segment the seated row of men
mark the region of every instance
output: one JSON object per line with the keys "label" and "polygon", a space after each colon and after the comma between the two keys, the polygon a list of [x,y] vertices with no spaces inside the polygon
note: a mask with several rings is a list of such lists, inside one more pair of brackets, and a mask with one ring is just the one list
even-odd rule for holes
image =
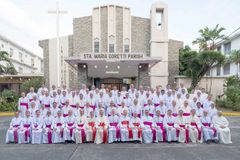
{"label": "seated row of men", "polygon": [[63,115],[62,110],[58,109],[56,117],[52,116],[52,111],[48,109],[45,117],[41,116],[41,112],[38,108],[35,112],[35,116],[31,117],[29,109],[25,113],[24,119],[19,116],[19,112],[16,112],[15,116],[12,120],[6,135],[6,143],[14,142],[15,143],[30,143],[34,144],[49,143],[54,143],[73,142],[78,143],[93,142],[97,144],[104,143],[125,142],[154,143],[161,142],[200,143],[204,142],[209,143],[213,141],[227,144],[231,143],[231,137],[230,130],[228,127],[228,122],[226,118],[222,116],[222,112],[220,111],[211,119],[208,115],[208,111],[204,109],[203,116],[199,118],[196,114],[196,110],[192,108],[189,116],[184,116],[184,110],[179,109],[177,117],[173,116],[171,109],[168,109],[166,115],[162,116],[160,109],[156,109],[156,114],[154,117],[150,116],[150,109],[146,108],[143,115],[139,118],[138,112],[133,111],[132,116],[129,116],[127,108],[124,108],[121,115],[117,115],[117,109],[113,107],[109,116],[105,116],[105,109],[100,107],[99,109],[98,116],[96,117],[93,109],[90,109],[89,115],[86,116],[84,109],[80,108],[78,116],[74,117],[72,109],[68,110],[68,114],[65,118]]}

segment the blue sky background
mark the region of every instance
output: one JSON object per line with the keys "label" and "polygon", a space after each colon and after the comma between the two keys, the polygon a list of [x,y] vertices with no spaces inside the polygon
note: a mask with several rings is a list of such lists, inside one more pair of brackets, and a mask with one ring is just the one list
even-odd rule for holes
{"label": "blue sky background", "polygon": [[[182,40],[186,44],[191,45],[191,42],[199,35],[198,30],[206,26],[212,27],[218,24],[226,28],[225,34],[229,34],[240,26],[240,0],[162,0],[162,2],[167,3],[169,8],[169,38],[173,39]],[[28,49],[40,55],[42,51],[40,47],[38,47],[38,40],[54,37],[56,32],[55,21],[55,16],[47,13],[49,9],[54,11],[56,0],[0,0],[0,34],[5,36],[18,43]],[[60,35],[65,35],[72,34],[72,18],[91,15],[92,8],[96,6],[110,4],[115,4],[127,6],[131,8],[132,15],[149,18],[151,5],[157,0],[59,0],[61,9],[68,11],[68,14],[61,15],[60,24]]]}

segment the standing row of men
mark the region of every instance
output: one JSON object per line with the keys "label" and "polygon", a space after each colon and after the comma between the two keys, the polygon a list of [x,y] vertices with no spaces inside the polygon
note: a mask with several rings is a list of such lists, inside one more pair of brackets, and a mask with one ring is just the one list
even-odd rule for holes
{"label": "standing row of men", "polygon": [[217,111],[214,104],[211,100],[211,96],[200,90],[196,90],[188,95],[186,88],[182,85],[176,90],[172,90],[169,85],[164,89],[158,86],[155,90],[149,88],[145,90],[140,86],[138,91],[132,84],[127,92],[124,87],[120,92],[115,87],[110,91],[102,85],[100,90],[94,87],[89,91],[84,84],[80,91],[72,90],[68,91],[64,85],[62,89],[56,89],[54,85],[50,92],[44,87],[40,88],[36,94],[32,87],[26,97],[24,92],[19,100],[19,109],[15,116],[12,120],[6,138],[6,142],[30,143],[52,143],[73,142],[80,143],[89,142],[102,143],[125,142],[131,141],[148,143],[157,142],[182,142],[180,143],[197,142],[201,143],[204,141],[208,143],[212,142],[231,143],[231,136],[227,119],[221,115],[223,114]]}

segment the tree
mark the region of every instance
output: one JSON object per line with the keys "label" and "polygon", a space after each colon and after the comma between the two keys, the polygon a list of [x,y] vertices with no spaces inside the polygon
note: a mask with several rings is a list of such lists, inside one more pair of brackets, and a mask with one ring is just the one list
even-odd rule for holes
{"label": "tree", "polygon": [[240,63],[240,50],[236,50],[232,51],[232,53],[230,57],[230,60],[236,64],[237,66],[237,73],[236,74],[238,78],[239,76],[239,69],[240,65],[239,67]]}
{"label": "tree", "polygon": [[197,53],[196,51],[192,51],[190,47],[188,46],[183,47],[185,48],[180,49],[179,54],[179,74],[181,75],[185,75],[186,72],[189,68],[190,64],[194,58],[195,56],[196,58]]}
{"label": "tree", "polygon": [[219,24],[218,24],[212,29],[208,28],[210,27],[206,27],[203,29],[199,29],[200,37],[196,38],[197,39],[192,42],[194,44],[198,44],[199,46],[200,51],[213,50],[217,49],[216,48],[216,43],[217,41],[226,39],[226,36],[223,34],[220,33],[226,29],[223,27],[219,27]]}
{"label": "tree", "polygon": [[226,57],[219,52],[213,51],[205,51],[199,52],[189,51],[183,54],[182,57],[187,57],[187,59],[182,59],[182,62],[180,60],[180,63],[182,63],[185,65],[184,75],[190,77],[192,80],[190,90],[194,89],[197,85],[198,83],[203,77],[213,66],[218,65],[224,63],[225,58]]}
{"label": "tree", "polygon": [[29,91],[30,87],[34,87],[32,88],[36,89],[40,88],[43,83],[44,79],[41,77],[36,77],[31,79],[30,79],[27,81],[21,84],[21,91],[27,93]]}
{"label": "tree", "polygon": [[[9,74],[13,75],[18,73],[17,72],[12,63],[9,57],[8,58],[8,53],[4,51],[0,51],[0,75],[5,74]],[[2,62],[4,63],[1,63]]]}

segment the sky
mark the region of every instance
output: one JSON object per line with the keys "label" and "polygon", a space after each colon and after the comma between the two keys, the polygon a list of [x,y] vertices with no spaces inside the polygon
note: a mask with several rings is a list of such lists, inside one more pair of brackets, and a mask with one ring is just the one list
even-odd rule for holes
{"label": "sky", "polygon": [[[193,48],[197,46],[192,46],[192,41],[199,36],[198,30],[207,26],[209,27],[213,27],[217,24],[226,28],[224,34],[228,35],[240,26],[240,0],[162,0],[162,2],[167,3],[169,9],[168,13],[169,27],[169,38],[184,41],[184,45],[191,45]],[[38,41],[43,39],[54,38],[56,35],[56,16],[53,14],[48,14],[48,10],[55,10],[56,6],[56,0],[0,0],[0,34],[19,44],[25,48],[41,56],[43,52],[41,48],[38,45]],[[113,4],[127,6],[131,8],[131,15],[148,18],[150,17],[150,7],[157,0],[59,0],[60,8],[69,12],[60,16],[60,36],[72,34],[73,30],[72,22],[73,18],[91,15],[92,13],[92,8],[101,5]]]}

